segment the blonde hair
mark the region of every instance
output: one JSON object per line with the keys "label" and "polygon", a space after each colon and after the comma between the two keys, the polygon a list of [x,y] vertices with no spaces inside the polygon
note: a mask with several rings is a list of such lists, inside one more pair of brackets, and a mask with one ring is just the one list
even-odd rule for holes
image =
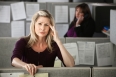
{"label": "blonde hair", "polygon": [[[38,41],[37,36],[35,32],[35,23],[39,17],[46,17],[50,19],[50,23],[53,27],[55,24],[54,20],[51,14],[46,10],[41,10],[39,11],[33,15],[32,20],[30,26],[30,33],[29,37],[30,37],[27,45],[29,46],[27,47],[31,47]],[[46,42],[48,46],[47,50],[48,49],[51,53],[52,51],[53,50],[51,45],[53,37],[52,36],[50,33],[51,33],[51,28],[47,36],[46,37]]]}

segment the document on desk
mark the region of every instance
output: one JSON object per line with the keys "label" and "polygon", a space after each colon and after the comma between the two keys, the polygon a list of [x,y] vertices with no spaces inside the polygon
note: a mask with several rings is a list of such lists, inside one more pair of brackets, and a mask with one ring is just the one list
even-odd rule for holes
{"label": "document on desk", "polygon": [[64,6],[60,5],[61,6],[55,6],[55,22],[58,23],[68,23],[68,6]]}
{"label": "document on desk", "polygon": [[15,72],[17,73],[0,73],[0,77],[18,77],[20,75],[24,75],[23,71],[22,73]]}
{"label": "document on desk", "polygon": [[27,74],[19,75],[19,77],[49,77],[48,74],[49,73],[36,73],[35,76],[34,76]]}
{"label": "document on desk", "polygon": [[27,21],[31,21],[32,17],[35,13],[39,11],[39,4],[27,4],[26,2],[26,12],[27,18],[26,19]]}
{"label": "document on desk", "polygon": [[0,9],[0,23],[10,23],[10,6],[4,6],[6,5],[2,6],[1,4]]}
{"label": "document on desk", "polygon": [[12,21],[11,24],[11,37],[20,37],[25,36],[25,22],[23,21]]}
{"label": "document on desk", "polygon": [[13,19],[13,20],[17,20],[26,19],[26,14],[24,4],[24,2],[16,2],[18,3],[13,3],[11,4],[11,8]]}
{"label": "document on desk", "polygon": [[79,64],[85,64],[90,65],[94,65],[94,60],[95,46],[95,42],[91,42],[81,41],[77,41],[77,43],[79,54]]}
{"label": "document on desk", "polygon": [[98,66],[103,66],[112,65],[113,55],[113,44],[109,42],[110,43],[102,43],[96,44],[96,50],[97,62]]}
{"label": "document on desk", "polygon": [[67,43],[63,44],[64,46],[67,50],[73,57],[75,61],[75,65],[79,65],[79,61],[78,52],[77,44],[75,43]]}

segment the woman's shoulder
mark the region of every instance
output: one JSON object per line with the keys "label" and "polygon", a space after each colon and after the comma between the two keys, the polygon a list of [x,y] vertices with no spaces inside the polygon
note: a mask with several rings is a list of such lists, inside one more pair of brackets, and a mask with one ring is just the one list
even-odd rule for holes
{"label": "woman's shoulder", "polygon": [[16,44],[26,45],[27,43],[26,38],[25,37],[21,37],[21,39],[20,37]]}
{"label": "woman's shoulder", "polygon": [[56,42],[54,41],[52,41],[51,45],[53,46],[51,47],[57,48],[58,46]]}

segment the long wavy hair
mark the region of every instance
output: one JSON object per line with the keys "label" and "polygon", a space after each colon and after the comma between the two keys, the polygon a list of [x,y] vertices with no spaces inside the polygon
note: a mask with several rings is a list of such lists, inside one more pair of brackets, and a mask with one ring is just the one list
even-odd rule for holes
{"label": "long wavy hair", "polygon": [[[33,15],[32,20],[30,26],[30,34],[26,37],[28,40],[27,46],[30,47],[31,47],[36,43],[38,42],[38,37],[36,33],[35,32],[35,23],[39,17],[46,17],[50,20],[50,24],[53,26],[55,26],[54,18],[52,16],[47,10],[41,10],[39,11]],[[53,49],[51,45],[53,38],[54,37],[50,34],[52,30],[50,29],[46,37],[46,42],[48,46],[47,50],[48,49],[51,53]]]}

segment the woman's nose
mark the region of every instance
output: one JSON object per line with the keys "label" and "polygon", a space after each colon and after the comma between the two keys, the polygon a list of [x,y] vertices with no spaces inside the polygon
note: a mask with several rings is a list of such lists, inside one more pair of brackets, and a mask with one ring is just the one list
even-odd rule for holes
{"label": "woman's nose", "polygon": [[43,24],[41,27],[41,30],[44,30],[45,28],[45,26]]}

